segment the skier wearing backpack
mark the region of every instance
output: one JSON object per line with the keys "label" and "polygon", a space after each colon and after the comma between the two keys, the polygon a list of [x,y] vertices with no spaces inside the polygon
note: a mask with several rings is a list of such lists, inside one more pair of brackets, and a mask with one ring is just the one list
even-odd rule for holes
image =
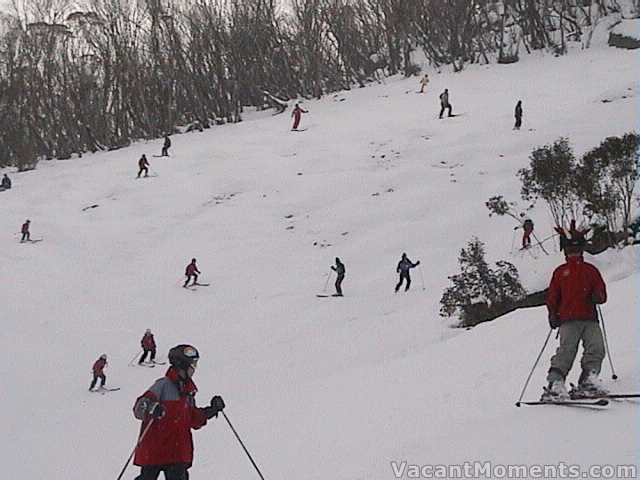
{"label": "skier wearing backpack", "polygon": [[[583,254],[586,243],[583,232],[572,230],[569,237],[565,236],[563,243],[566,262],[555,269],[549,287],[546,301],[550,329],[559,328],[560,343],[555,354],[552,358],[547,378],[548,386],[543,389],[542,401],[566,400],[573,398],[596,396],[606,393],[598,378],[605,355],[605,349],[596,306],[607,301],[606,286],[599,271],[595,266],[584,261]],[[582,370],[576,390],[570,395],[565,386],[565,381],[574,361],[581,341],[584,350],[581,362]]]}
{"label": "skier wearing backpack", "polygon": [[143,351],[143,353],[138,363],[140,365],[144,363],[148,355],[150,355],[150,362],[154,364],[156,353],[156,346],[155,342],[154,337],[150,329],[147,329],[141,340],[141,344]]}
{"label": "skier wearing backpack", "polygon": [[294,119],[294,122],[292,127],[292,131],[296,131],[297,130],[300,123],[301,119],[303,113],[308,113],[308,111],[302,109],[298,103],[296,103],[291,115]]}
{"label": "skier wearing backpack", "polygon": [[343,293],[341,287],[342,282],[345,276],[346,270],[344,265],[337,256],[335,259],[335,266],[331,266],[331,270],[335,271],[337,276],[335,284],[336,292],[335,296],[343,296]]}
{"label": "skier wearing backpack", "polygon": [[168,357],[170,366],[164,377],[157,380],[134,404],[133,411],[135,418],[142,421],[139,440],[135,451],[134,464],[142,468],[135,480],[156,480],[163,471],[166,480],[189,480],[188,470],[193,463],[193,441],[191,431],[205,426],[210,419],[217,416],[225,407],[223,399],[217,395],[212,398],[208,407],[196,407],[195,397],[197,388],[192,379],[199,361],[199,353],[193,346],[184,344],[171,348]]}
{"label": "skier wearing backpack", "polygon": [[420,260],[414,263],[408,258],[406,253],[403,253],[400,261],[397,266],[396,270],[399,275],[399,281],[395,288],[395,293],[397,293],[402,285],[404,281],[406,281],[405,292],[409,290],[411,283],[410,273],[410,269],[414,268],[420,264]]}
{"label": "skier wearing backpack", "polygon": [[137,177],[138,178],[140,178],[141,174],[144,173],[144,177],[148,177],[149,167],[150,165],[147,159],[145,154],[143,154],[139,160],[138,164],[139,166],[139,171]]}
{"label": "skier wearing backpack", "polygon": [[533,232],[534,228],[534,224],[531,219],[527,218],[523,223],[522,227],[523,229],[522,246],[522,250],[531,247],[531,236]]}
{"label": "skier wearing backpack", "polygon": [[439,114],[439,118],[442,119],[445,110],[448,110],[448,116],[451,117],[452,115],[452,106],[449,101],[449,94],[448,89],[445,89],[439,96],[441,104],[441,109]]}
{"label": "skier wearing backpack", "polygon": [[196,260],[197,259],[193,258],[190,264],[188,264],[185,270],[185,276],[187,277],[183,287],[187,288],[189,281],[193,278],[192,286],[197,284],[198,278],[198,274],[202,273],[198,269],[196,265]]}
{"label": "skier wearing backpack", "polygon": [[106,375],[104,374],[104,370],[107,365],[107,354],[102,354],[96,361],[93,365],[92,370],[93,374],[93,378],[89,388],[92,392],[99,378],[100,381],[99,388],[103,388],[106,382]]}

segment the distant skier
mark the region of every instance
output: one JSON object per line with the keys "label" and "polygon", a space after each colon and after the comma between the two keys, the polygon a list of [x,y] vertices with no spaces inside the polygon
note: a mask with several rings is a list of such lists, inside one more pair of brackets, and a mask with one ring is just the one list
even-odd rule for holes
{"label": "distant skier", "polygon": [[441,108],[440,112],[439,117],[441,120],[445,110],[448,110],[448,116],[451,117],[452,115],[452,106],[449,101],[449,94],[448,89],[445,89],[439,96],[441,104]]}
{"label": "distant skier", "polygon": [[169,156],[168,151],[168,150],[171,146],[171,141],[168,135],[165,135],[164,139],[164,143],[162,149],[161,156]]}
{"label": "distant skier", "polygon": [[292,131],[294,131],[298,129],[301,119],[303,113],[308,113],[308,111],[302,109],[298,103],[296,103],[291,115],[294,119],[293,128],[292,126]]}
{"label": "distant skier", "polygon": [[12,185],[12,183],[10,179],[7,174],[4,174],[2,180],[0,184],[0,191],[11,189]]}
{"label": "distant skier", "polygon": [[399,281],[394,289],[397,294],[404,281],[406,281],[405,292],[409,290],[411,283],[410,273],[410,269],[414,268],[420,264],[420,260],[414,263],[408,258],[406,253],[403,253],[400,261],[397,266],[397,272],[399,275]]}
{"label": "distant skier", "polygon": [[193,258],[190,264],[187,265],[185,272],[186,280],[183,286],[185,289],[188,285],[190,280],[193,278],[192,286],[197,284],[198,278],[198,274],[202,273],[198,269],[196,265],[196,260],[197,259]]}
{"label": "distant skier", "polygon": [[522,102],[520,99],[516,104],[514,116],[515,114],[515,121],[514,130],[520,130],[522,123],[522,114],[523,116]]}
{"label": "distant skier", "polygon": [[345,276],[346,270],[344,265],[337,256],[335,259],[335,266],[331,266],[331,270],[335,271],[337,276],[335,284],[336,292],[335,296],[343,296],[343,291],[342,293],[341,285],[343,281]]}
{"label": "distant skier", "polygon": [[138,363],[140,365],[144,363],[148,355],[150,355],[150,362],[154,364],[156,353],[156,346],[155,342],[154,337],[150,329],[147,329],[141,340],[141,344],[143,351],[143,353]]}
{"label": "distant skier", "polygon": [[93,390],[99,378],[100,382],[99,388],[103,388],[106,382],[106,375],[104,374],[104,370],[107,365],[107,355],[103,353],[93,365],[92,369],[93,375],[93,379],[88,390],[93,391]]}
{"label": "distant skier", "polygon": [[574,230],[570,237],[564,238],[564,248],[566,263],[556,268],[551,279],[546,301],[550,328],[554,329],[559,327],[560,344],[555,354],[551,359],[551,363],[547,378],[548,384],[542,396],[542,400],[566,400],[570,398],[565,386],[565,380],[572,366],[581,341],[584,350],[581,362],[582,373],[579,378],[578,386],[574,393],[576,397],[595,396],[605,393],[598,379],[605,353],[604,343],[598,320],[596,305],[605,303],[607,299],[606,287],[601,275],[596,267],[584,261],[583,253],[586,243],[584,233]]}
{"label": "distant skier", "polygon": [[21,243],[23,243],[26,241],[30,241],[30,221],[28,218],[23,224],[21,228],[22,237],[21,238]]}
{"label": "distant skier", "polygon": [[166,480],[189,480],[188,470],[193,463],[193,440],[191,430],[205,426],[210,419],[217,416],[226,407],[222,397],[217,395],[212,398],[208,407],[196,407],[195,397],[197,388],[192,379],[199,359],[199,353],[192,345],[178,345],[170,350],[168,357],[171,365],[164,377],[159,379],[141,396],[136,400],[133,410],[135,418],[142,421],[138,444],[135,450],[134,464],[141,467],[140,475],[135,480],[156,480],[162,471]]}
{"label": "distant skier", "polygon": [[422,94],[427,87],[429,83],[429,78],[428,74],[425,73],[425,74],[421,80],[420,81],[421,90],[418,92]]}
{"label": "distant skier", "polygon": [[137,177],[138,178],[140,178],[141,174],[144,173],[144,177],[148,177],[149,167],[150,165],[147,159],[145,154],[143,154],[139,160],[138,164],[139,166],[139,171]]}
{"label": "distant skier", "polygon": [[533,232],[534,228],[534,224],[531,219],[527,218],[523,223],[522,228],[523,228],[522,247],[523,250],[531,246],[531,236]]}

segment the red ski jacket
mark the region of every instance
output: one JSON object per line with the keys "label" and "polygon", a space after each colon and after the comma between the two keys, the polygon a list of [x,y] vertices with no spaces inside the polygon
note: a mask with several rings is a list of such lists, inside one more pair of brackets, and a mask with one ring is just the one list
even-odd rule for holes
{"label": "red ski jacket", "polygon": [[200,272],[197,267],[194,263],[190,263],[186,268],[185,275],[190,276],[188,275],[193,275],[196,273],[200,273]]}
{"label": "red ski jacket", "polygon": [[[166,410],[165,416],[160,419],[156,419],[138,446],[135,452],[134,464],[139,466],[154,465],[166,465],[180,463],[191,465],[193,460],[193,445],[191,429],[199,429],[208,422],[202,408],[196,407],[194,397],[198,389],[191,379],[182,381],[174,368],[170,366],[165,377],[158,379],[150,389],[137,399],[134,408],[134,413],[140,401],[146,398],[151,400],[160,402]],[[142,422],[141,433],[147,427],[150,417],[145,417]]]}
{"label": "red ski jacket", "polygon": [[107,361],[103,359],[98,359],[94,364],[92,368],[93,370],[94,375],[102,375],[103,371],[107,364]]}
{"label": "red ski jacket", "polygon": [[153,334],[149,333],[144,335],[141,341],[141,345],[143,349],[150,350],[155,350],[156,346]]}
{"label": "red ski jacket", "polygon": [[556,268],[553,274],[547,295],[546,303],[550,315],[558,319],[561,323],[573,320],[598,321],[598,317],[595,304],[605,303],[607,299],[606,287],[600,273],[596,267],[584,261],[583,257],[568,257],[566,263]]}

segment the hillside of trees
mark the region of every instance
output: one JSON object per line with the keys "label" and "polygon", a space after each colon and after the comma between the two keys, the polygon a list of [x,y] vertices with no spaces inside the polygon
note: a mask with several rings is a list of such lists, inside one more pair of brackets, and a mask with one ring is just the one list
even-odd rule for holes
{"label": "hillside of trees", "polygon": [[[506,0],[502,2],[479,0],[292,0],[285,3],[271,0],[115,0],[89,0],[81,9],[67,0],[17,0],[0,17],[0,166],[12,165],[24,170],[33,168],[39,159],[64,159],[83,152],[120,148],[137,139],[157,138],[182,126],[206,128],[216,124],[241,121],[243,107],[270,108],[294,98],[317,98],[329,92],[366,85],[390,74],[414,75],[421,69],[411,61],[417,51],[433,66],[449,65],[457,72],[469,63],[514,62],[522,55],[538,49],[557,55],[565,54],[568,42],[577,42],[587,49],[595,26],[605,16],[623,11],[617,0]],[[640,0],[625,3],[626,15],[638,15]]]}

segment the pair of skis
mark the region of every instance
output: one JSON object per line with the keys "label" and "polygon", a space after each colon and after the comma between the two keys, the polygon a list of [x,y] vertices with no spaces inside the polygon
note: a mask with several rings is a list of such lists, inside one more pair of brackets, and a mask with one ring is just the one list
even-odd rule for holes
{"label": "pair of skis", "polygon": [[210,285],[210,283],[197,283],[187,286],[183,286],[183,288],[188,289],[194,291],[198,289],[195,287],[209,287]]}
{"label": "pair of skis", "polygon": [[554,401],[541,401],[517,402],[515,406],[519,407],[522,405],[536,406],[537,405],[552,405],[571,406],[596,408],[605,407],[609,404],[609,400],[640,398],[640,394],[634,393],[630,394],[608,394],[599,396],[591,399],[587,398],[574,400]]}
{"label": "pair of skis", "polygon": [[106,387],[102,386],[104,387],[100,387],[89,390],[89,392],[94,393],[99,393],[103,395],[104,395],[110,392],[118,391],[122,388],[118,387],[111,387],[113,388]]}

